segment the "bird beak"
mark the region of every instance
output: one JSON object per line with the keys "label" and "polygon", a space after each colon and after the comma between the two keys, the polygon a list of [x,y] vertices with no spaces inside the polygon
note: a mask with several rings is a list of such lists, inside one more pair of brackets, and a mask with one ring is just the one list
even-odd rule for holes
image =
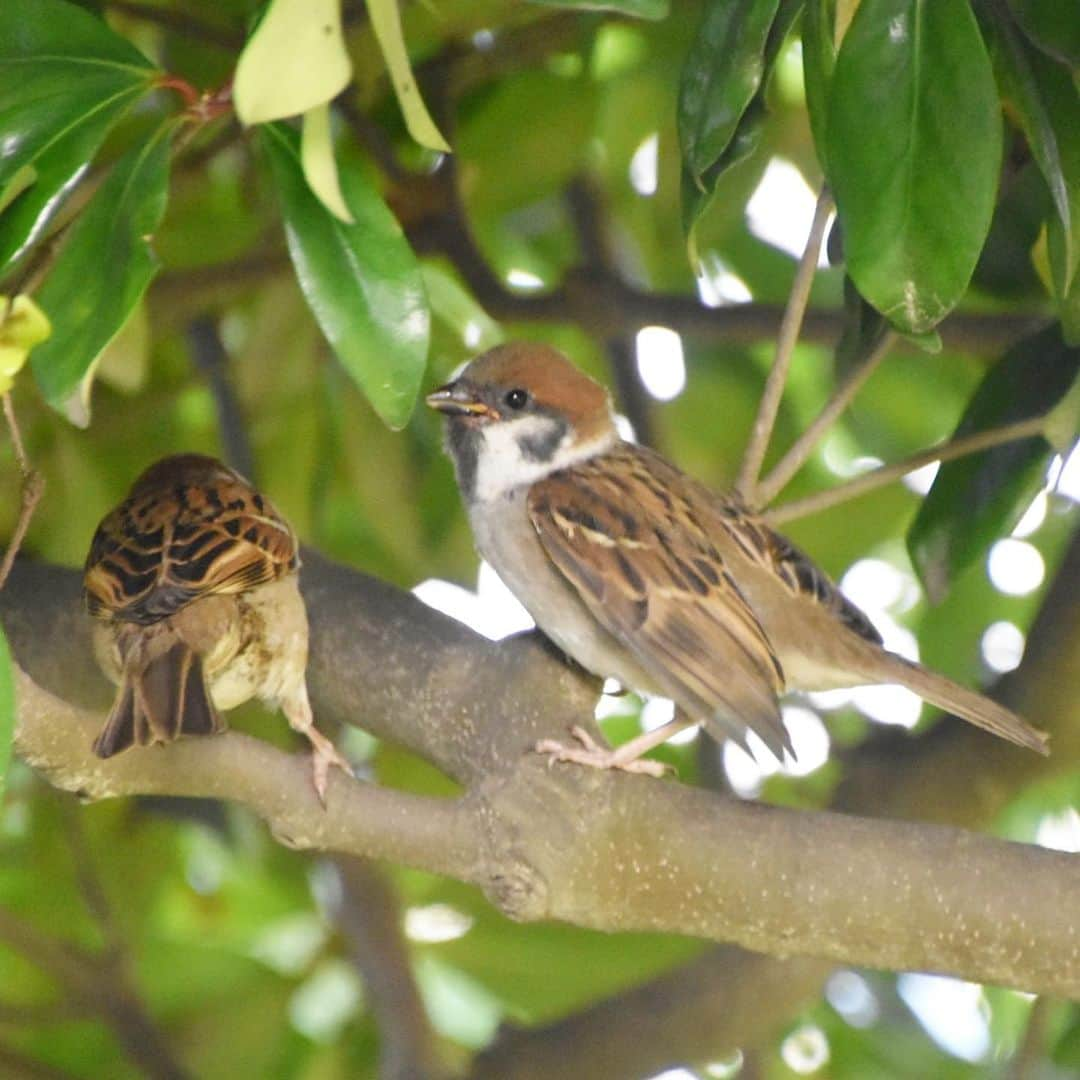
{"label": "bird beak", "polygon": [[425,399],[428,406],[442,413],[453,416],[494,417],[494,411],[483,402],[477,399],[474,392],[459,380],[445,385],[429,394]]}

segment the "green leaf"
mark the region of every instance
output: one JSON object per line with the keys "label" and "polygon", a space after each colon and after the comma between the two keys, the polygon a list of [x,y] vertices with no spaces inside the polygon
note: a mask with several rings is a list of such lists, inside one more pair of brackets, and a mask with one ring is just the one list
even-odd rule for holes
{"label": "green leaf", "polygon": [[1058,64],[1029,45],[1003,9],[995,6],[988,28],[992,35],[995,68],[1002,86],[1002,95],[1013,108],[1048,187],[1057,216],[1051,252],[1051,266],[1056,294],[1060,298],[1068,294],[1080,255],[1080,99],[1067,71]]}
{"label": "green leaf", "polygon": [[819,160],[825,168],[827,159],[827,107],[829,90],[836,62],[835,27],[835,0],[807,0],[802,23],[802,46],[805,90],[812,135]]}
{"label": "green leaf", "polygon": [[612,11],[628,16],[653,21],[662,20],[668,16],[670,9],[670,0],[532,0],[532,2],[543,6],[591,11]]}
{"label": "green leaf", "polygon": [[829,174],[843,227],[848,268],[861,293],[901,331],[919,333],[932,329],[955,305],[967,287],[988,230],[994,206],[1002,144],[1000,108],[992,69],[967,0],[863,0],[840,47],[829,99],[827,141]]}
{"label": "green leaf", "polygon": [[156,71],[149,61],[123,38],[113,33],[102,21],[82,9],[59,0],[5,0],[0,6],[0,129],[4,134],[4,152],[0,159],[0,190],[22,166],[29,164],[72,129],[96,116],[94,123],[103,125],[101,134],[128,104],[151,88]]}
{"label": "green leaf", "polygon": [[1041,49],[1061,62],[1074,67],[1080,65],[1080,17],[1075,4],[1069,0],[1008,0],[1009,7],[1029,38]]}
{"label": "green leaf", "polygon": [[48,402],[59,410],[68,410],[74,423],[87,423],[86,398],[96,359],[126,322],[159,267],[150,242],[164,214],[167,198],[171,136],[175,126],[171,121],[154,132],[144,145],[134,148],[122,158],[74,224],[52,269],[36,296],[53,323],[53,335],[34,351],[31,361],[36,380]]}
{"label": "green leaf", "polygon": [[[980,559],[993,542],[1012,529],[1045,481],[1045,473],[1053,448],[1046,438],[1036,436],[943,464],[909,531],[906,542],[913,561],[933,602],[943,599],[954,579],[967,567]],[[1068,393],[1080,372],[1080,350],[1066,345],[1056,324],[1016,344],[990,369],[971,400],[955,432],[954,438],[1051,412]]]}
{"label": "green leaf", "polygon": [[419,267],[399,225],[365,175],[355,165],[338,169],[343,198],[356,223],[347,224],[334,217],[310,190],[301,171],[296,133],[280,125],[269,125],[260,132],[282,203],[288,246],[303,294],[341,363],[391,428],[404,427],[413,409],[424,369],[429,339],[430,317]]}
{"label": "green leaf", "polygon": [[66,130],[58,134],[35,158],[32,165],[33,179],[0,214],[0,271],[15,261],[33,244],[83,176],[109,129],[136,98],[131,92],[112,99],[75,119]]}
{"label": "green leaf", "polygon": [[779,0],[707,0],[704,16],[682,70],[677,109],[678,130],[683,162],[691,178],[704,191],[703,177],[728,148],[743,114],[762,82],[766,41],[779,5]]}
{"label": "green leaf", "polygon": [[298,115],[328,102],[347,86],[352,76],[352,66],[343,38],[340,0],[273,0],[241,55],[237,66],[233,94],[237,115],[247,125]]}
{"label": "green leaf", "polygon": [[16,702],[15,696],[13,664],[10,651],[2,625],[0,625],[0,798],[2,798],[11,757],[14,734]]}
{"label": "green leaf", "polygon": [[[765,90],[786,36],[802,7],[803,0],[780,0],[777,11],[768,28],[760,58],[760,76],[756,90],[736,121],[725,147],[715,160],[700,174],[695,174],[685,155],[682,166],[682,209],[684,233],[687,237],[691,265],[697,266],[696,226],[711,202],[721,176],[751,154],[758,145],[768,111],[765,102]],[[687,66],[682,73],[685,85]]]}

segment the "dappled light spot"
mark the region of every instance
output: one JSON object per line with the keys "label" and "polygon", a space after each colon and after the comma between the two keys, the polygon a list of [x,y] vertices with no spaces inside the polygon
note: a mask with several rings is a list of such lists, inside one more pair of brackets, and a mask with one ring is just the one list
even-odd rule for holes
{"label": "dappled light spot", "polygon": [[425,604],[463,623],[491,640],[499,640],[511,634],[531,629],[535,624],[524,608],[487,563],[481,562],[478,574],[477,591],[473,592],[455,584],[439,579],[427,579],[413,588],[412,593]]}
{"label": "dappled light spot", "polygon": [[821,767],[828,759],[830,740],[828,733],[820,717],[810,709],[797,706],[783,706],[782,713],[784,724],[788,731],[795,753],[795,759],[786,758],[782,768],[784,774],[797,777],[809,775]]}
{"label": "dappled light spot", "polygon": [[1037,494],[1011,533],[1013,538],[1025,538],[1032,535],[1041,527],[1045,520],[1049,505],[1048,492],[1044,489]]}
{"label": "dappled light spot", "polygon": [[636,338],[636,358],[639,377],[649,394],[658,400],[667,401],[676,398],[686,387],[686,373],[682,341],[679,334],[668,328],[660,326],[647,326],[638,331]]}
{"label": "dappled light spot", "polygon": [[328,1043],[336,1039],[347,1022],[359,1013],[363,1000],[362,988],[357,973],[347,961],[339,958],[326,959],[295,992],[289,1001],[288,1010],[290,1021],[295,1029],[315,1042]]}
{"label": "dappled light spot", "polygon": [[1063,460],[1060,455],[1055,458],[1051,468],[1051,478],[1048,482],[1057,493],[1070,499],[1075,502],[1080,502],[1080,443],[1079,442],[1067,458]]}
{"label": "dappled light spot", "polygon": [[[644,731],[651,731],[661,727],[673,719],[675,711],[674,703],[669,699],[657,697],[647,699],[641,711],[641,726]],[[686,744],[694,741],[700,730],[698,726],[692,726],[677,733],[667,740],[668,744],[677,745]]]}
{"label": "dappled light spot", "polygon": [[880,684],[871,686],[857,687],[851,691],[851,701],[859,711],[871,719],[879,723],[912,729],[918,721],[922,710],[922,699],[911,690],[896,684]]}
{"label": "dappled light spot", "polygon": [[930,490],[940,468],[940,462],[935,461],[913,470],[905,475],[902,479],[904,486],[917,494],[925,496]]}
{"label": "dappled light spot", "polygon": [[705,253],[700,259],[697,271],[696,284],[699,298],[706,306],[715,308],[727,304],[740,304],[750,302],[754,296],[745,281],[730,269],[716,253],[711,251]]}
{"label": "dappled light spot", "polygon": [[458,939],[466,934],[472,927],[474,921],[471,916],[445,903],[435,903],[427,905],[407,908],[404,917],[404,928],[406,936],[414,941],[422,943],[440,943]]}
{"label": "dappled light spot", "polygon": [[985,1060],[990,1048],[990,1035],[983,992],[979,985],[942,976],[906,973],[899,976],[897,985],[900,996],[926,1031],[941,1048],[954,1056],[973,1063]]}
{"label": "dappled light spot", "polygon": [[298,976],[307,970],[327,941],[327,925],[316,913],[308,911],[285,916],[272,922],[261,930],[250,947],[251,956],[280,974],[288,976]]}
{"label": "dappled light spot", "polygon": [[543,280],[537,275],[527,270],[519,268],[511,268],[506,275],[507,283],[512,287],[523,290],[536,290],[542,288],[544,284]]}
{"label": "dappled light spot", "polygon": [[1045,564],[1041,553],[1031,544],[1023,540],[1008,538],[996,542],[990,550],[987,565],[990,580],[997,590],[1007,595],[1020,596],[1029,594],[1041,585],[1045,576]]}
{"label": "dappled light spot", "polygon": [[[817,198],[799,170],[787,160],[777,156],[770,161],[745,210],[750,231],[759,239],[797,258],[801,257],[805,249],[815,211]],[[829,266],[823,245],[818,262],[819,267]]]}
{"label": "dappled light spot", "polygon": [[741,1050],[737,1049],[728,1058],[714,1060],[706,1064],[703,1069],[704,1075],[711,1080],[730,1080],[741,1072],[744,1062],[744,1056]]}
{"label": "dappled light spot", "polygon": [[821,1028],[812,1024],[804,1024],[789,1034],[781,1043],[781,1056],[786,1065],[794,1072],[805,1075],[815,1072],[822,1068],[829,1060],[829,1046],[827,1037]]}
{"label": "dappled light spot", "polygon": [[1080,814],[1075,807],[1066,807],[1059,812],[1048,814],[1041,818],[1036,831],[1035,842],[1043,847],[1059,851],[1076,853],[1080,852]]}
{"label": "dappled light spot", "polygon": [[629,177],[631,185],[638,194],[649,198],[656,193],[658,185],[658,133],[654,132],[644,138],[635,151],[629,164]]}
{"label": "dappled light spot", "polygon": [[840,1016],[850,1025],[857,1028],[869,1027],[877,1021],[880,1015],[880,1008],[876,997],[870,985],[864,977],[853,971],[841,970],[834,973],[825,984],[825,997]]}
{"label": "dappled light spot", "polygon": [[984,663],[992,670],[998,673],[1004,673],[1015,669],[1021,661],[1025,646],[1025,636],[1015,624],[1006,620],[1001,620],[991,624],[984,632],[980,644],[981,653]]}
{"label": "dappled light spot", "polygon": [[841,578],[840,587],[845,596],[876,621],[879,612],[908,610],[917,602],[919,595],[918,587],[913,576],[885,560],[878,558],[864,558],[853,563]]}

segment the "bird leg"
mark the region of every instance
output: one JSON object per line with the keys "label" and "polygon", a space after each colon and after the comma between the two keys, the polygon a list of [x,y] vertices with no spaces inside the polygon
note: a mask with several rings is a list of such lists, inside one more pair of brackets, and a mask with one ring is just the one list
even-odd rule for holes
{"label": "bird leg", "polygon": [[351,779],[354,775],[351,764],[336,748],[333,743],[316,728],[305,684],[301,683],[300,691],[287,702],[283,702],[283,711],[291,727],[306,737],[312,745],[313,755],[313,784],[319,800],[325,808],[329,768],[333,765],[339,766]]}
{"label": "bird leg", "polygon": [[696,722],[677,715],[672,720],[651,731],[645,732],[615,749],[600,746],[585,728],[577,725],[571,728],[571,735],[581,746],[567,746],[556,740],[548,739],[540,740],[535,746],[535,752],[548,756],[551,761],[570,762],[602,770],[612,769],[662,778],[669,768],[661,762],[643,758],[644,754]]}

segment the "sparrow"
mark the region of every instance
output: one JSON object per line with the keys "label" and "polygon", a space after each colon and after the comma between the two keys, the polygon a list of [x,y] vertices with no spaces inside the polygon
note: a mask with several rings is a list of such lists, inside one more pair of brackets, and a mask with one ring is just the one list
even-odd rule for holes
{"label": "sparrow", "polygon": [[480,555],[491,564],[549,639],[587,670],[633,689],[674,699],[675,719],[613,750],[597,745],[583,729],[573,728],[575,746],[546,739],[535,748],[556,760],[661,775],[663,766],[640,756],[683,728],[697,723],[718,740],[730,737],[745,745],[746,733],[755,732],[778,758],[793,750],[781,719],[779,697],[788,690],[819,690],[875,683],[900,683],[945,710],[1014,743],[1046,754],[1046,736],[1009,710],[939,674],[887,650],[872,623],[811,559],[729,494],[714,493],[656,453],[619,437],[607,392],[551,347],[528,342],[501,345],[471,361],[458,377],[425,398],[445,419],[445,442]]}
{"label": "sparrow", "polygon": [[105,759],[133,746],[169,742],[183,735],[211,735],[226,729],[222,713],[256,697],[282,710],[293,728],[307,737],[314,751],[313,782],[324,806],[329,767],[336,764],[352,776],[349,764],[315,727],[305,681],[308,649],[308,621],[298,585],[299,556],[296,535],[270,502],[241,476],[212,457],[182,453],[156,462],[137,478],[125,500],[102,520],[93,538],[84,571],[83,601],[94,620],[94,646],[99,665],[119,689],[104,727],[93,743],[94,753]]}

